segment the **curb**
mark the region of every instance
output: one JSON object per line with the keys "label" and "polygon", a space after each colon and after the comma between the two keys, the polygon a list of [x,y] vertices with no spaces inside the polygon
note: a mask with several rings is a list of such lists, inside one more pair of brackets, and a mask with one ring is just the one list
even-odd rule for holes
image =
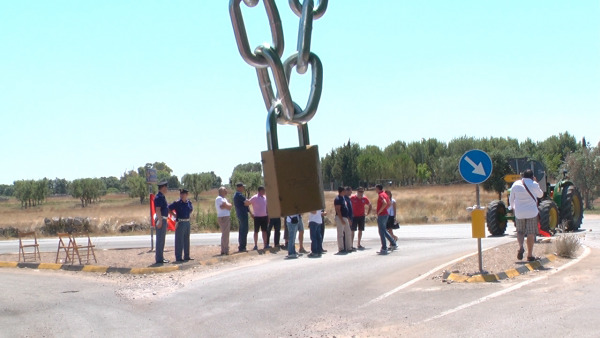
{"label": "curb", "polygon": [[517,268],[508,270],[495,274],[480,274],[471,276],[448,272],[444,272],[443,277],[443,281],[461,282],[468,283],[493,282],[498,282],[501,280],[512,278],[542,268],[544,265],[554,261],[558,258],[553,254],[549,254],[540,259],[523,265]]}
{"label": "curb", "polygon": [[258,255],[262,253],[254,253],[254,251],[249,251],[242,254],[237,254],[219,257],[214,257],[185,264],[174,264],[165,266],[128,268],[107,266],[91,265],[60,264],[54,263],[30,262],[10,262],[0,261],[0,268],[24,268],[44,270],[58,270],[80,272],[110,273],[133,274],[149,274],[166,273],[175,271],[192,269],[198,266],[208,266],[227,261],[231,261],[243,256]]}

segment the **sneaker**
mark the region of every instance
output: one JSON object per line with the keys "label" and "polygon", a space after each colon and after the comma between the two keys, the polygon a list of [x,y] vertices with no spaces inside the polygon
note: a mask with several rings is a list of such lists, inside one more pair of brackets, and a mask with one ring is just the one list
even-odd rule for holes
{"label": "sneaker", "polygon": [[298,255],[296,254],[289,254],[284,258],[289,259],[294,259],[298,258]]}
{"label": "sneaker", "polygon": [[357,248],[353,247],[351,248],[351,252],[356,252],[357,250]]}
{"label": "sneaker", "polygon": [[363,245],[358,245],[358,250],[365,250],[365,247],[361,246]]}
{"label": "sneaker", "polygon": [[536,261],[536,258],[534,257],[527,257],[527,261],[529,262],[533,262]]}
{"label": "sneaker", "polygon": [[312,258],[318,258],[322,256],[319,254],[313,253],[309,253],[307,257]]}
{"label": "sneaker", "polygon": [[272,247],[270,245],[266,245],[264,248],[264,250],[270,249]]}
{"label": "sneaker", "polygon": [[255,245],[252,250],[255,251],[259,250],[257,249],[259,248]]}
{"label": "sneaker", "polygon": [[391,245],[389,248],[390,251],[393,251],[398,249],[398,246],[396,245]]}
{"label": "sneaker", "polygon": [[382,249],[381,251],[377,252],[379,255],[387,255],[388,253],[387,249]]}
{"label": "sneaker", "polygon": [[302,247],[299,251],[299,253],[303,253],[304,254],[305,253],[309,253],[303,248]]}

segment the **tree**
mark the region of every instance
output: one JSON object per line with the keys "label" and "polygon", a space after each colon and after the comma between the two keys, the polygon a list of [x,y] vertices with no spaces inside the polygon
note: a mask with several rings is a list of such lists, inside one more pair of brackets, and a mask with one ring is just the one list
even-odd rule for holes
{"label": "tree", "polygon": [[421,183],[425,183],[426,182],[430,179],[431,175],[431,171],[427,164],[425,163],[421,163],[417,165],[417,177]]}
{"label": "tree", "polygon": [[0,185],[0,196],[13,196],[14,194],[14,184],[12,185],[7,185],[4,184]]}
{"label": "tree", "polygon": [[101,177],[100,179],[104,184],[107,190],[114,191],[122,191],[122,186],[121,182],[118,178],[114,176],[109,176],[111,177]]}
{"label": "tree", "polygon": [[502,198],[502,194],[506,189],[506,183],[504,180],[504,176],[512,173],[509,163],[510,156],[503,152],[498,150],[494,150],[489,154],[492,161],[493,168],[490,177],[484,182],[482,184],[483,189],[487,191],[493,191],[498,193],[498,199],[501,200]]}
{"label": "tree", "polygon": [[72,182],[69,186],[70,194],[75,198],[80,199],[82,207],[85,207],[92,203],[96,202],[102,196],[106,193],[106,187],[101,179],[95,178],[86,178],[82,179],[77,179]]}
{"label": "tree", "polygon": [[246,187],[246,193],[247,197],[254,193],[258,191],[258,187],[264,185],[264,180],[262,174],[262,164],[259,162],[255,162],[253,163],[249,163],[236,165],[229,180],[229,184],[233,187],[237,182],[243,183]]}
{"label": "tree", "polygon": [[174,189],[179,189],[180,187],[180,183],[178,177],[175,175],[171,175],[167,180],[168,187]]}
{"label": "tree", "polygon": [[569,178],[572,180],[576,187],[578,187],[582,194],[586,209],[592,209],[594,199],[598,196],[600,183],[600,143],[598,147],[591,149],[588,147],[583,147],[571,154],[567,155],[566,162],[561,168],[568,169]]}
{"label": "tree", "polygon": [[146,183],[146,178],[141,176],[130,176],[127,180],[127,184],[129,191],[129,196],[132,198],[138,197],[140,200],[140,204],[143,204],[145,199],[149,194],[148,187]]}
{"label": "tree", "polygon": [[221,178],[213,172],[203,172],[201,173],[187,174],[183,176],[181,182],[185,188],[191,192],[194,196],[194,200],[198,200],[199,196],[203,191],[207,191],[216,186],[221,186]]}
{"label": "tree", "polygon": [[388,157],[387,159],[379,147],[375,146],[366,146],[360,153],[357,159],[357,166],[359,177],[361,180],[365,181],[368,187],[372,179],[377,179],[390,178],[392,177],[386,177],[390,172],[391,166]]}

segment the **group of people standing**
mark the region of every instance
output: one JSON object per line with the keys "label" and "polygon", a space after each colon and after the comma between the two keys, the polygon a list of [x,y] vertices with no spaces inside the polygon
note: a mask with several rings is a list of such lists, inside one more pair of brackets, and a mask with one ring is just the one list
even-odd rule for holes
{"label": "group of people standing", "polygon": [[[339,253],[347,253],[359,250],[365,250],[361,244],[362,234],[365,228],[365,220],[372,210],[372,205],[368,199],[364,195],[364,188],[358,187],[356,195],[352,195],[352,191],[351,187],[338,187],[338,195],[334,201],[335,213],[336,211],[335,221],[337,229],[337,240]],[[397,249],[397,238],[393,233],[397,208],[396,202],[392,197],[391,190],[384,191],[381,184],[376,185],[377,201],[375,210],[377,217],[378,228],[382,246],[379,254],[386,255],[388,251]],[[356,231],[358,231],[358,238],[357,247],[353,247],[353,243]],[[387,241],[391,242],[388,249]]]}
{"label": "group of people standing", "polygon": [[180,199],[168,205],[165,195],[167,191],[167,182],[163,181],[158,184],[159,191],[155,197],[154,204],[157,211],[155,226],[156,230],[156,242],[155,259],[157,264],[169,263],[169,260],[164,258],[164,249],[167,229],[167,225],[169,214],[176,214],[175,243],[175,256],[176,262],[181,262],[193,260],[190,256],[190,216],[193,210],[192,202],[188,200],[188,191],[184,189],[180,189]]}
{"label": "group of people standing", "polygon": [[[227,190],[224,186],[218,189],[219,195],[215,200],[215,207],[217,211],[218,222],[221,230],[221,255],[229,255],[229,239],[231,223],[231,211],[234,207],[239,225],[238,246],[238,252],[247,252],[247,239],[249,228],[249,218],[252,217],[254,221],[254,245],[253,250],[258,250],[258,238],[260,232],[264,245],[264,249],[270,249],[270,232],[275,229],[274,240],[274,246],[279,247],[281,232],[281,218],[269,218],[267,211],[267,200],[264,187],[259,187],[257,194],[248,199],[245,195],[245,184],[237,183],[235,193],[233,197],[233,204],[226,200]],[[286,216],[286,226],[284,230],[284,238],[286,243],[283,247],[288,249],[288,258],[295,258],[307,252],[303,246],[303,238],[304,228],[301,215]],[[320,256],[323,251],[322,246],[322,238],[324,229],[320,229],[323,223],[322,218],[325,214],[321,211],[315,211],[309,215],[309,226],[311,230],[311,239],[313,243],[310,257]],[[299,239],[300,243],[300,254],[295,251],[295,240],[297,233],[300,233]]]}
{"label": "group of people standing", "polygon": [[[257,194],[248,199],[245,195],[245,184],[237,183],[232,203],[227,200],[228,189],[220,186],[215,202],[218,223],[221,231],[221,255],[229,255],[231,222],[231,211],[234,207],[239,225],[238,252],[246,252],[250,216],[254,219],[254,250],[258,250],[258,237],[261,233],[265,249],[270,249],[270,232],[274,229],[274,246],[279,247],[282,223],[281,218],[269,218],[267,211],[267,200],[264,187],[259,187]],[[180,188],[180,199],[170,204],[166,200],[167,182],[161,182],[154,202],[157,213],[156,228],[157,234],[155,263],[161,264],[170,262],[163,257],[168,218],[170,213],[176,214],[177,223],[175,233],[175,258],[178,263],[193,259],[190,256],[190,215],[193,210],[192,204],[188,199],[188,191]],[[366,218],[372,211],[373,207],[368,198],[364,196],[364,188],[359,187],[356,194],[352,195],[352,187],[340,187],[334,202],[337,233],[338,253],[342,254],[365,249],[361,244]],[[389,241],[389,251],[397,248],[397,239],[392,230],[395,223],[396,203],[390,191],[383,191],[382,185],[376,185],[376,191],[378,196],[376,206],[377,222],[382,245],[379,254],[388,254],[387,242]],[[286,243],[280,247],[288,250],[287,259],[296,258],[307,252],[303,245],[304,226],[301,214],[285,216],[284,239]],[[324,226],[324,217],[328,214],[323,210],[316,210],[308,213],[308,225],[310,232],[311,250],[307,257],[317,258],[327,251],[323,248]],[[356,231],[358,234],[357,248],[353,246]],[[295,244],[297,234],[300,246],[297,253]]]}
{"label": "group of people standing", "polygon": [[[267,212],[267,201],[264,187],[259,187],[257,194],[248,199],[244,196],[245,186],[241,183],[237,183],[232,205],[226,200],[227,190],[223,186],[219,190],[219,195],[215,201],[222,235],[221,240],[221,255],[229,255],[230,211],[234,206],[239,224],[238,252],[245,252],[247,244],[248,226],[249,217],[254,218],[254,250],[258,250],[258,236],[261,232],[265,250],[269,248],[271,229],[275,229],[274,245],[278,247],[281,231],[281,218],[269,218]],[[337,232],[338,253],[343,254],[366,249],[361,245],[362,233],[365,229],[366,217],[372,212],[373,206],[368,198],[364,196],[364,188],[358,187],[356,195],[352,195],[352,187],[338,187],[338,196],[334,199],[335,215],[335,221]],[[379,254],[386,255],[389,251],[397,249],[397,237],[393,233],[397,208],[396,203],[390,190],[384,191],[382,185],[376,185],[377,198],[376,209],[378,227],[382,245]],[[288,250],[288,259],[296,258],[307,252],[303,246],[304,223],[301,214],[285,216],[285,222],[284,235],[285,243],[282,247]],[[316,210],[308,213],[308,223],[311,241],[311,251],[308,257],[313,258],[319,257],[327,251],[323,248],[324,226],[324,217],[328,214],[323,210]],[[300,247],[296,252],[295,241],[298,234]],[[353,245],[356,232],[358,232],[357,248]]]}

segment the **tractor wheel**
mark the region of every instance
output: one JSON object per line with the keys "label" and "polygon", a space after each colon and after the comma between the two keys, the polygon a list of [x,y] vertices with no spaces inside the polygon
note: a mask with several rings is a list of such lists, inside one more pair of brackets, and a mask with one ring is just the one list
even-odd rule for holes
{"label": "tractor wheel", "polygon": [[488,230],[492,235],[496,236],[500,236],[504,234],[506,230],[507,224],[506,216],[507,212],[506,206],[503,201],[497,200],[491,202],[488,206],[486,216],[486,221]]}
{"label": "tractor wheel", "polygon": [[580,192],[575,186],[571,185],[568,188],[563,190],[562,197],[562,201],[561,205],[560,216],[562,221],[567,221],[567,226],[566,230],[571,231],[575,231],[579,229],[582,222],[583,216],[583,207],[582,198]]}
{"label": "tractor wheel", "polygon": [[540,203],[539,207],[540,221],[540,225],[541,229],[552,234],[556,233],[556,231],[559,219],[559,213],[557,205],[551,200],[545,200]]}

